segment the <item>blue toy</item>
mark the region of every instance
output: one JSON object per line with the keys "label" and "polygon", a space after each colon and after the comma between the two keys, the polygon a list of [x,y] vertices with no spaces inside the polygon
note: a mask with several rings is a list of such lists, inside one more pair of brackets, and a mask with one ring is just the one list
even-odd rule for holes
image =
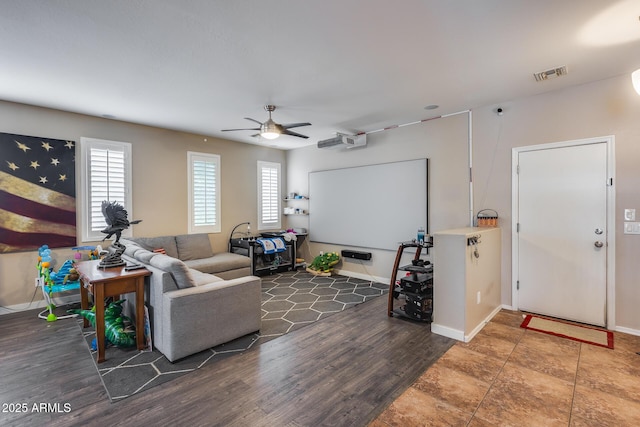
{"label": "blue toy", "polygon": [[77,315],[73,314],[61,316],[54,315],[53,311],[56,307],[52,299],[52,294],[79,289],[80,283],[78,274],[73,267],[73,262],[70,260],[65,261],[58,271],[54,273],[52,265],[51,251],[47,245],[42,245],[37,252],[39,253],[37,266],[38,270],[37,286],[41,286],[47,306],[45,310],[38,314],[39,318],[44,319],[50,322],[65,318],[76,317]]}

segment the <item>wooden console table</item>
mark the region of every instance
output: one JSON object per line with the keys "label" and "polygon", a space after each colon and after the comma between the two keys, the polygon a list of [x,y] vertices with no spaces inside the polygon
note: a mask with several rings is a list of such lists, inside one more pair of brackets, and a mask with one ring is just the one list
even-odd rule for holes
{"label": "wooden console table", "polygon": [[[124,266],[104,269],[98,267],[100,260],[92,260],[75,263],[75,267],[79,274],[82,284],[80,288],[82,309],[90,309],[88,302],[88,293],[92,294],[94,298],[96,317],[97,359],[97,363],[105,362],[105,325],[104,314],[105,310],[104,301],[106,297],[115,297],[119,299],[121,294],[136,292],[136,342],[138,351],[144,349],[144,278],[152,273],[146,269],[141,269],[126,271]],[[85,328],[90,324],[85,317],[83,324]]]}

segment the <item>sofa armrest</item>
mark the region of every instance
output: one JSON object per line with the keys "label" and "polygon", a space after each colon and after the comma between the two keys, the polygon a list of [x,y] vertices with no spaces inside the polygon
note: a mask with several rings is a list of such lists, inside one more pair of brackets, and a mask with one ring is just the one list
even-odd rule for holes
{"label": "sofa armrest", "polygon": [[252,275],[236,279],[211,283],[196,287],[163,293],[162,330],[165,355],[171,362],[184,357],[229,341],[259,330],[261,325],[261,279]]}

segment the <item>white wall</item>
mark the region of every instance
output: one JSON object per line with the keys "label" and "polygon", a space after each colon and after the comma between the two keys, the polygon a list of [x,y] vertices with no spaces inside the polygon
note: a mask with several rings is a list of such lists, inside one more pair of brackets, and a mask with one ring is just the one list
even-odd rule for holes
{"label": "white wall", "polygon": [[[468,133],[467,128],[468,118],[467,113],[373,134],[367,136],[368,143],[366,147],[351,150],[319,149],[315,147],[307,147],[287,152],[287,192],[293,191],[308,195],[308,173],[314,171],[422,158],[429,158],[429,232],[433,231],[466,226],[469,222],[468,190],[469,186],[468,159]],[[371,261],[344,260],[340,268],[362,276],[385,279],[390,278],[396,251],[380,250],[311,243],[303,246],[305,257],[309,262],[321,251],[339,251],[343,249],[365,250],[374,253]],[[288,217],[288,226],[293,227],[308,227],[308,219],[304,217]],[[414,239],[414,235],[397,236],[398,242]],[[386,195],[380,193],[378,203],[388,203]],[[404,209],[403,205],[398,205],[396,209]],[[419,226],[424,224],[415,224],[416,233]],[[406,186],[411,186],[411,182],[407,182]],[[361,215],[368,215],[364,210]]]}
{"label": "white wall", "polygon": [[[640,333],[640,317],[636,314],[640,303],[640,264],[636,261],[640,250],[640,236],[622,234],[623,208],[640,208],[640,97],[634,92],[628,75],[523,99],[502,102],[504,116],[495,115],[496,104],[473,109],[473,159],[474,213],[485,208],[497,209],[502,230],[502,304],[511,306],[511,149],[516,147],[610,135],[615,135],[616,161],[616,274],[615,283],[616,327],[621,330]],[[289,166],[288,187],[306,189],[306,174],[312,170],[368,164],[426,156],[430,158],[430,209],[431,231],[468,225],[466,203],[468,195],[466,164],[467,123],[465,116],[457,116],[372,135],[368,148],[352,153],[341,153],[308,148],[290,151],[287,156]],[[375,251],[371,264],[344,262],[342,268],[353,273],[389,277],[393,262],[393,254]],[[324,250],[340,249],[325,245],[309,245],[312,255]],[[398,236],[399,241],[414,236]]]}

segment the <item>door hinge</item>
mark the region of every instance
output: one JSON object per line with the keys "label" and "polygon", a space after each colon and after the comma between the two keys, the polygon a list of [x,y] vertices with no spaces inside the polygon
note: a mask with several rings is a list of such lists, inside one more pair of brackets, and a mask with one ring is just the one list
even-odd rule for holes
{"label": "door hinge", "polygon": [[518,222],[516,225],[516,233],[519,233],[520,229],[520,225]]}
{"label": "door hinge", "polygon": [[609,178],[608,181],[608,186],[613,186],[613,178]]}
{"label": "door hinge", "polygon": [[520,170],[520,166],[518,165],[516,165],[516,174],[519,174]]}
{"label": "door hinge", "polygon": [[519,280],[516,282],[517,286],[517,290],[521,289],[520,288],[520,284]]}

